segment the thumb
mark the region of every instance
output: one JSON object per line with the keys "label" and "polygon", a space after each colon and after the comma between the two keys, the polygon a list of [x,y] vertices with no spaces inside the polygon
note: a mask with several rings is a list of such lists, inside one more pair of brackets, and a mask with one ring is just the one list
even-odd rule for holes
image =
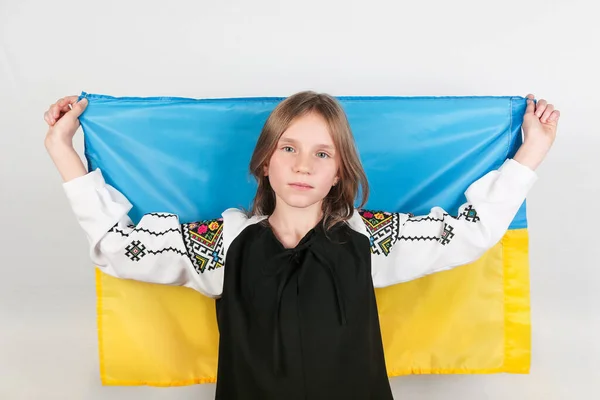
{"label": "thumb", "polygon": [[85,97],[78,102],[73,105],[71,110],[69,112],[73,117],[78,118],[83,112],[87,106],[88,105],[88,101]]}
{"label": "thumb", "polygon": [[525,112],[525,114],[532,114],[535,112],[535,108],[534,95],[530,94],[526,97],[527,106]]}

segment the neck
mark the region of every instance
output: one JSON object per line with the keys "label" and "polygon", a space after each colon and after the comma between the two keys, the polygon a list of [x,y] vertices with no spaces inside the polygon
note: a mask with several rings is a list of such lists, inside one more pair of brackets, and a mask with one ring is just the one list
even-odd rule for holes
{"label": "neck", "polygon": [[303,237],[318,224],[322,217],[321,201],[308,207],[302,208],[292,207],[277,199],[275,210],[268,219],[269,223],[280,238],[287,238],[286,242],[291,243],[299,241]]}

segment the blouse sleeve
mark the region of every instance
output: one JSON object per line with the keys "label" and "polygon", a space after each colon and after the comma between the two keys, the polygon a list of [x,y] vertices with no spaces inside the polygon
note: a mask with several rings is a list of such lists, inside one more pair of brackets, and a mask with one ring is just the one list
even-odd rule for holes
{"label": "blouse sleeve", "polygon": [[64,183],[63,187],[74,213],[90,244],[90,258],[104,272],[115,277],[160,284],[177,285],[189,287],[207,296],[216,298],[222,294],[225,249],[223,241],[223,218],[181,224],[177,215],[168,213],[150,213],[143,216],[136,226],[127,215],[132,206],[126,197],[112,186],[106,184],[100,168],[85,175]]}
{"label": "blouse sleeve", "polygon": [[495,245],[504,235],[537,178],[537,174],[527,167],[510,158],[499,169],[490,172],[470,185],[465,194],[467,202],[461,205],[457,216],[451,216],[443,208],[433,207],[428,215],[416,216],[409,214],[367,210],[357,210],[353,217],[355,226],[360,218],[364,226],[363,231],[370,239],[373,283],[375,287],[383,287],[419,278],[426,275],[476,261],[489,249]]}

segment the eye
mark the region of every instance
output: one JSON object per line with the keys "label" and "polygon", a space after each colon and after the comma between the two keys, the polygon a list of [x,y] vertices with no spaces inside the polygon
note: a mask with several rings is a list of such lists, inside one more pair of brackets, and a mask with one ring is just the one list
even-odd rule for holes
{"label": "eye", "polygon": [[294,151],[293,147],[289,146],[286,146],[282,147],[282,149],[284,152],[292,152]]}
{"label": "eye", "polygon": [[325,158],[329,158],[330,157],[329,154],[328,154],[324,152],[318,152],[317,155],[317,157],[325,159]]}

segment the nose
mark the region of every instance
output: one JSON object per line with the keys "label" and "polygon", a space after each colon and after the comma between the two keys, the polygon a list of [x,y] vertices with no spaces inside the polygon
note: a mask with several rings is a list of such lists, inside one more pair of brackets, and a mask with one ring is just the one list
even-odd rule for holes
{"label": "nose", "polygon": [[309,174],[312,172],[312,163],[309,155],[304,154],[300,153],[296,157],[294,165],[294,172],[300,173]]}

